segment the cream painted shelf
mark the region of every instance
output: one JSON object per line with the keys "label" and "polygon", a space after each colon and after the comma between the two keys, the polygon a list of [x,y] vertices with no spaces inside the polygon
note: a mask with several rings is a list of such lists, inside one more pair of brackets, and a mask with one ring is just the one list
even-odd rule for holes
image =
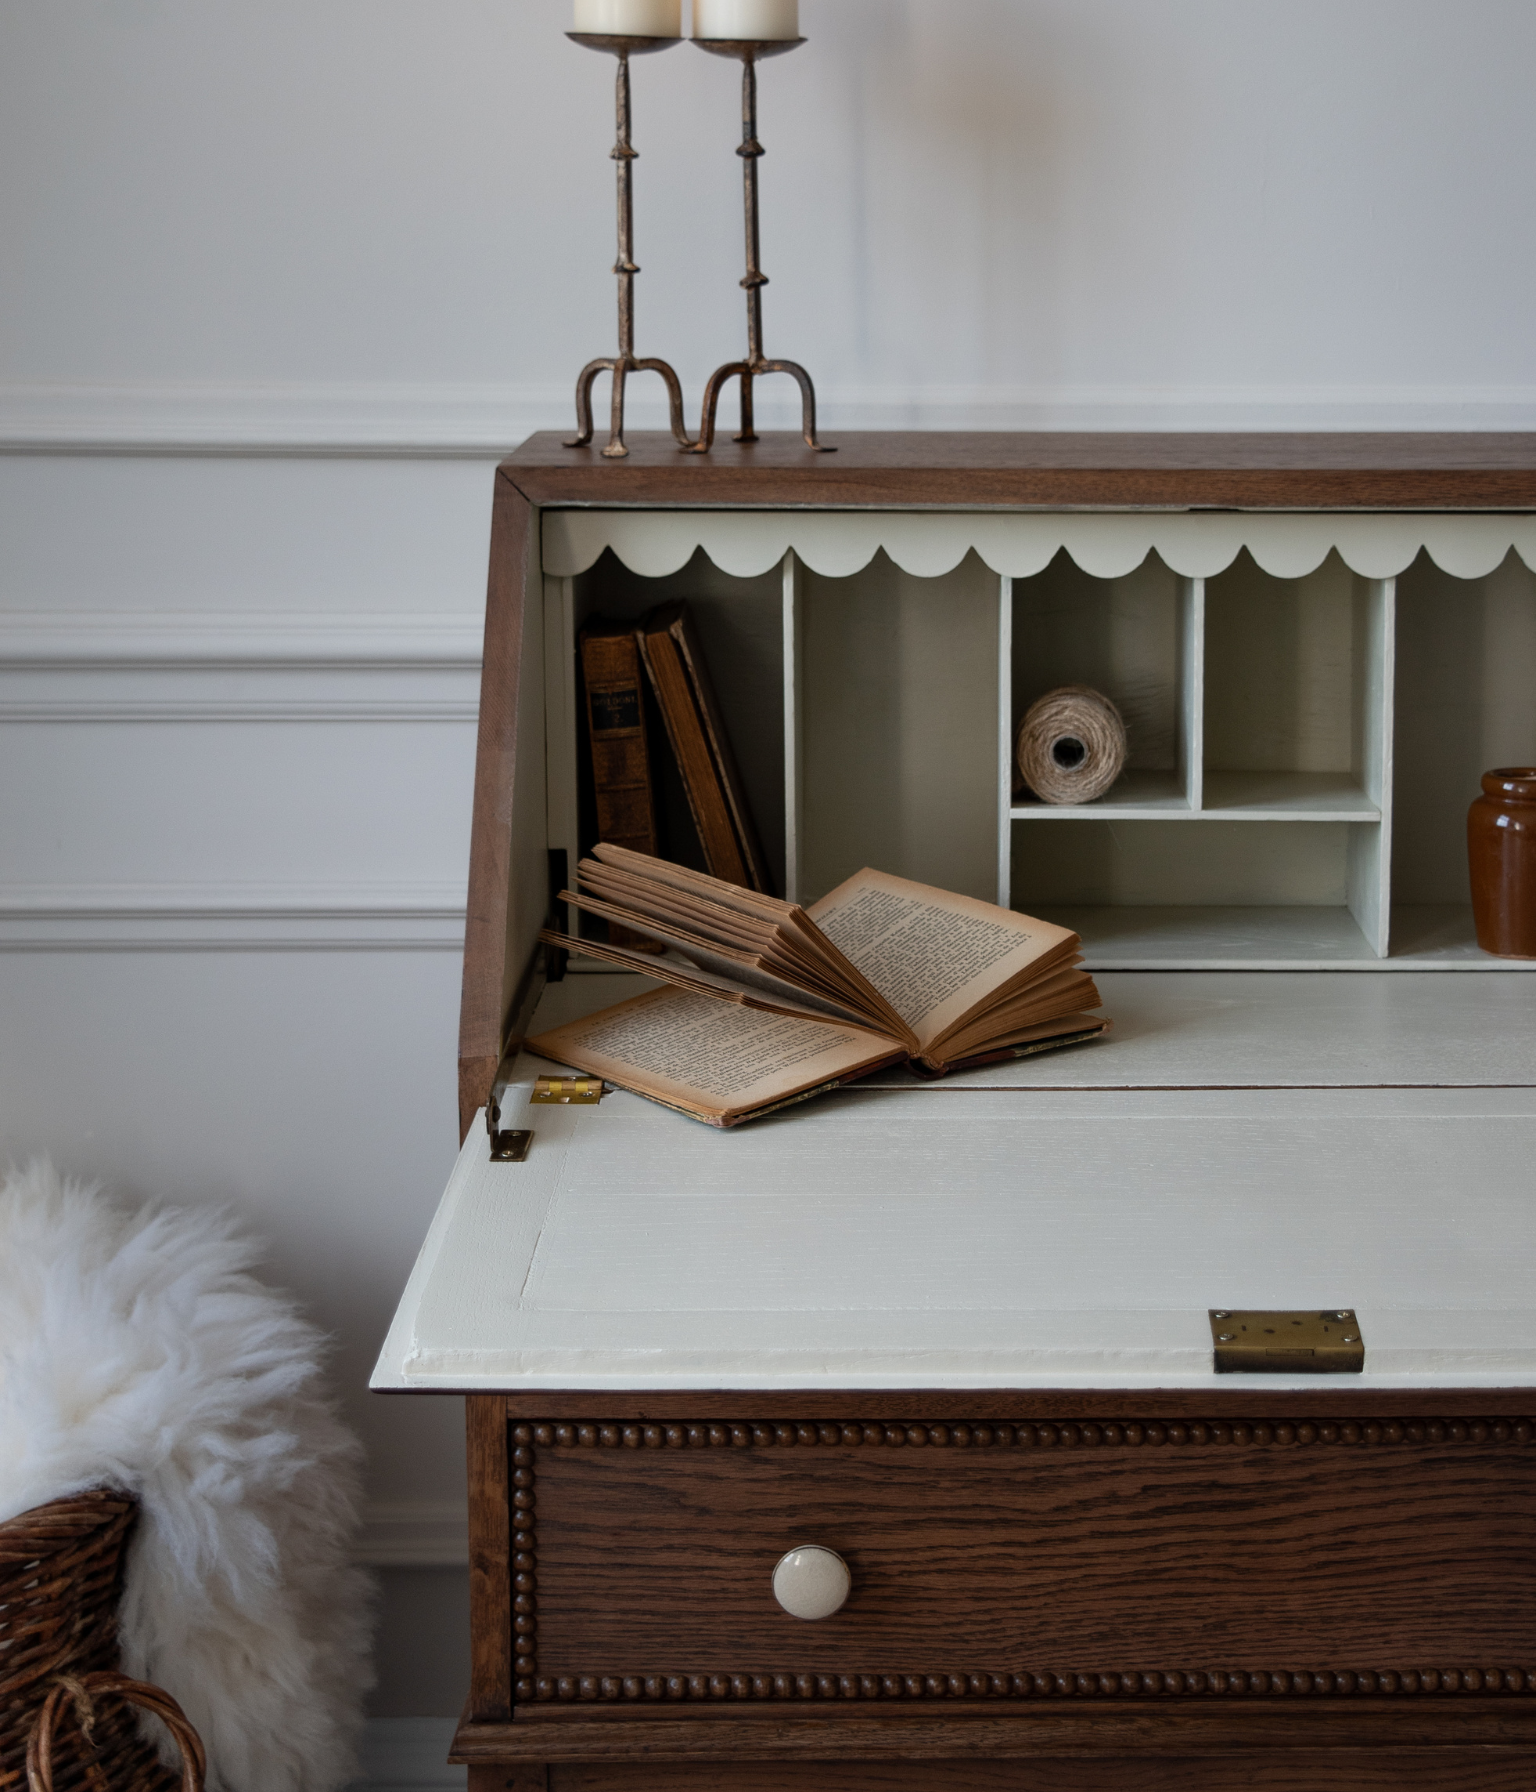
{"label": "cream painted shelf", "polygon": [[1011,821],[1129,820],[1184,817],[1192,818],[1201,813],[1192,809],[1182,780],[1172,772],[1133,770],[1125,772],[1107,794],[1096,802],[1082,805],[1051,805],[1036,801],[1014,801],[1008,812]]}
{"label": "cream painted shelf", "polygon": [[1536,971],[1536,961],[1497,959],[1477,948],[1468,905],[1403,906],[1391,911],[1391,954],[1378,957],[1347,907],[1302,905],[1172,905],[1160,907],[1104,906],[1041,907],[1040,916],[1081,933],[1088,968],[1095,970],[1218,970]]}
{"label": "cream painted shelf", "polygon": [[[999,902],[1071,921],[1096,964],[1324,965],[1386,959],[1389,943],[1396,580],[1363,578],[1334,553],[1301,579],[1277,579],[1244,551],[1216,578],[1181,576],[1153,554],[1121,580],[1094,578],[1065,553],[1030,580],[1002,580],[999,596]],[[1055,806],[1017,800],[1013,745],[1020,715],[1046,690],[1077,682],[1107,692],[1127,718],[1130,766],[1115,788],[1095,804]],[[1219,838],[1166,833],[1157,823],[1226,823]],[[1040,835],[1045,820],[1078,824],[1069,834]]]}
{"label": "cream painted shelf", "polygon": [[1379,823],[1382,813],[1350,773],[1286,772],[1205,772],[1202,808],[1194,809],[1180,780],[1174,773],[1135,770],[1126,772],[1101,800],[1077,806],[1015,801],[1008,812],[1012,821],[1130,820],[1155,819],[1290,821],[1320,820]]}
{"label": "cream painted shelf", "polygon": [[1209,819],[1277,821],[1325,820],[1345,822],[1380,822],[1383,813],[1352,772],[1266,771],[1208,771],[1204,772],[1202,817]]}

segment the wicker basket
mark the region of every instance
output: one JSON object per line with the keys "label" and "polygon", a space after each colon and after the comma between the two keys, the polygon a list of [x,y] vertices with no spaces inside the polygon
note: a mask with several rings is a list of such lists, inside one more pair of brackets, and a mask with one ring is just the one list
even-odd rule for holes
{"label": "wicker basket", "polygon": [[[97,1693],[114,1691],[118,1682],[116,1619],[122,1583],[124,1547],[138,1510],[131,1497],[109,1491],[93,1491],[38,1507],[0,1525],[0,1792],[20,1792],[27,1784],[27,1748],[35,1722],[63,1677],[79,1685],[87,1677]],[[132,1706],[119,1698],[98,1698],[89,1740],[76,1724],[59,1730],[60,1701],[57,1695],[44,1743],[53,1792],[174,1792],[184,1778],[163,1765],[140,1734]]]}

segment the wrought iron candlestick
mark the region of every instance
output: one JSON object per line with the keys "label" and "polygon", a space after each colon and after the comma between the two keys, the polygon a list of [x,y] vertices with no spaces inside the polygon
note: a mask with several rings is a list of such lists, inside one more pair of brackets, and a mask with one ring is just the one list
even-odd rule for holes
{"label": "wrought iron candlestick", "polygon": [[591,392],[597,374],[608,370],[612,376],[610,437],[601,454],[612,459],[629,453],[623,439],[626,380],[630,373],[646,371],[660,373],[668,388],[672,432],[684,449],[694,447],[685,427],[681,383],[671,364],[656,358],[636,358],[634,351],[634,277],[640,270],[633,258],[632,164],[638,153],[631,147],[629,56],[663,50],[683,40],[673,37],[650,37],[572,32],[567,34],[577,44],[615,54],[618,59],[616,86],[617,142],[611,154],[617,165],[618,255],[614,270],[618,280],[618,355],[589,361],[577,380],[576,399],[578,436],[564,445],[574,448],[587,446],[593,439]]}
{"label": "wrought iron candlestick", "polygon": [[797,48],[805,38],[752,40],[694,38],[694,42],[709,53],[739,58],[743,66],[742,110],[743,138],[737,153],[743,160],[746,274],[740,283],[747,293],[747,358],[724,364],[711,375],[704,394],[699,439],[692,447],[694,452],[707,452],[713,444],[719,398],[726,383],[734,377],[740,380],[740,431],[734,440],[748,442],[758,440],[754,426],[753,381],[761,376],[778,372],[792,376],[799,385],[802,401],[802,432],[808,447],[821,452],[835,451],[817,441],[814,385],[807,370],[792,361],[766,358],[763,349],[761,290],[769,281],[761,269],[757,165],[765,152],[757,136],[756,61]]}

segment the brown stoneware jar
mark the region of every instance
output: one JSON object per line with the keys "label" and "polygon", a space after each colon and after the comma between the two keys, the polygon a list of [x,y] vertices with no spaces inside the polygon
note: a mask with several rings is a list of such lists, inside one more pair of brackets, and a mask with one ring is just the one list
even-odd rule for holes
{"label": "brown stoneware jar", "polygon": [[1486,952],[1504,957],[1536,958],[1536,767],[1516,767],[1491,770],[1482,776],[1483,794],[1472,803],[1468,818],[1469,869],[1477,944]]}

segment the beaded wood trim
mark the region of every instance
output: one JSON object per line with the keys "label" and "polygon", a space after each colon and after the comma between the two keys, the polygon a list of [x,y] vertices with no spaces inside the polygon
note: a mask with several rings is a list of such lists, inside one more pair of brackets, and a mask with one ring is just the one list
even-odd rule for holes
{"label": "beaded wood trim", "polygon": [[1277,1446],[1473,1443],[1528,1444],[1536,1437],[1536,1420],[1527,1417],[1465,1420],[1168,1421],[963,1424],[819,1423],[693,1423],[683,1424],[577,1423],[518,1425],[513,1433],[517,1443],[559,1447],[646,1448],[863,1446],[870,1447],[978,1447],[1031,1448],[1210,1446],[1270,1447]]}
{"label": "beaded wood trim", "polygon": [[1195,1696],[1265,1697],[1490,1694],[1529,1694],[1536,1691],[1536,1673],[1517,1669],[1294,1671],[1236,1670],[1055,1674],[1046,1673],[917,1675],[739,1674],[648,1676],[532,1676],[527,1693],[519,1681],[519,1697],[546,1702],[717,1702],[729,1700],[970,1700]]}
{"label": "beaded wood trim", "polygon": [[1282,1671],[1245,1668],[1106,1673],[829,1674],[819,1673],[544,1676],[537,1672],[536,1447],[627,1449],[862,1447],[915,1448],[1281,1447],[1469,1444],[1527,1446],[1536,1438],[1536,1422],[1528,1418],[1462,1420],[1071,1422],[1030,1424],[746,1423],[657,1424],[577,1423],[518,1425],[511,1432],[513,1630],[517,1702],[572,1703],[883,1700],[1199,1697],[1394,1696],[1536,1693],[1536,1669],[1485,1667]]}

